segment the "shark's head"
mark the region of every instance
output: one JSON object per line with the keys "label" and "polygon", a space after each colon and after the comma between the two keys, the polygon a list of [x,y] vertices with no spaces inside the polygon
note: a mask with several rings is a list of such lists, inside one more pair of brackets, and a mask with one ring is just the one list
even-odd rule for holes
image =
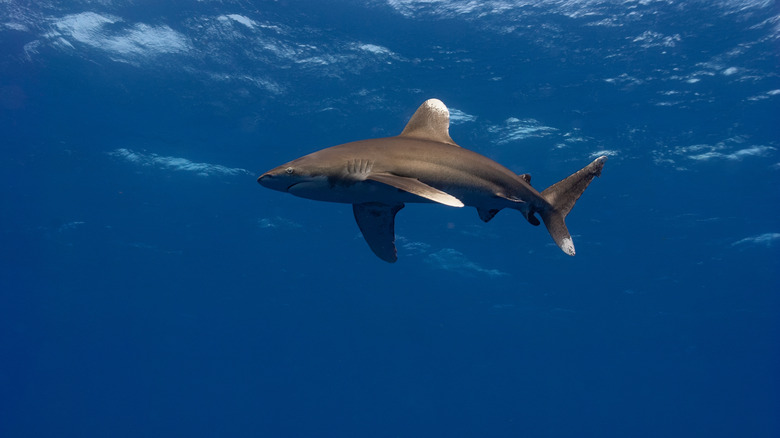
{"label": "shark's head", "polygon": [[318,185],[327,180],[325,173],[315,160],[306,156],[277,167],[262,174],[258,179],[258,183],[267,188],[283,192],[294,193],[300,189],[307,187],[313,184]]}

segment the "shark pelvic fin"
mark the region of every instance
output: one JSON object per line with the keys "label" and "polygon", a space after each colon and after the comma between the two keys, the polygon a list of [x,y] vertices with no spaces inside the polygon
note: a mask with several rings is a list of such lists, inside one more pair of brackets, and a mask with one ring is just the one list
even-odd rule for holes
{"label": "shark pelvic fin", "polygon": [[404,177],[395,175],[388,173],[371,173],[365,179],[376,181],[416,195],[430,200],[435,202],[454,207],[462,207],[465,205],[459,199],[447,193],[430,186],[414,178]]}
{"label": "shark pelvic fin", "polygon": [[404,207],[404,204],[399,204],[391,205],[379,203],[363,203],[361,204],[353,204],[353,210],[354,216],[364,238],[373,252],[380,258],[386,262],[393,263],[397,261],[397,251],[395,245],[394,220],[396,213]]}
{"label": "shark pelvic fin", "polygon": [[449,111],[443,102],[437,99],[428,99],[420,106],[411,118],[402,132],[399,136],[450,144],[450,145],[457,146],[451,138],[449,134]]}
{"label": "shark pelvic fin", "polygon": [[501,210],[495,209],[477,208],[477,211],[481,220],[487,223],[488,222]]}

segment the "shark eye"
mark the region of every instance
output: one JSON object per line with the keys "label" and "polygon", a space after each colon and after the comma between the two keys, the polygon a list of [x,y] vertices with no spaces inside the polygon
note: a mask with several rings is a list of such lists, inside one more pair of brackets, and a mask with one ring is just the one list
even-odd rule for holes
{"label": "shark eye", "polygon": [[294,169],[291,167],[287,167],[285,170],[287,174],[292,174],[294,173]]}

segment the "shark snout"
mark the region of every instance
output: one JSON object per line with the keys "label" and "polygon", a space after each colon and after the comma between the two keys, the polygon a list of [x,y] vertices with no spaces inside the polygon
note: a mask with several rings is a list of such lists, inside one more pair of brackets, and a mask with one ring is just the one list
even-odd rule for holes
{"label": "shark snout", "polygon": [[259,184],[267,188],[280,191],[286,191],[288,187],[292,182],[286,180],[286,178],[281,177],[273,172],[272,170],[261,175],[257,180]]}
{"label": "shark snout", "polygon": [[270,173],[265,173],[260,176],[257,180],[260,185],[267,186],[270,181],[273,177]]}
{"label": "shark snout", "polygon": [[266,172],[260,176],[257,180],[259,184],[267,188],[283,192],[287,192],[291,187],[304,181],[301,178],[289,171],[288,172],[289,167],[287,168],[277,168]]}

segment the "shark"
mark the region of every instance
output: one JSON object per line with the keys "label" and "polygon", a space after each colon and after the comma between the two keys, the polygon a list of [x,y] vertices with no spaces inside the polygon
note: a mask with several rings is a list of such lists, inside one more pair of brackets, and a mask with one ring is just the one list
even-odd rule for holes
{"label": "shark", "polygon": [[395,242],[395,216],[408,203],[435,203],[453,207],[475,207],[481,220],[488,223],[502,209],[518,210],[530,224],[537,226],[543,222],[552,238],[564,253],[574,256],[576,250],[564,220],[595,176],[600,176],[608,157],[602,155],[575,173],[540,192],[531,186],[531,175],[517,174],[493,160],[456,144],[449,135],[449,109],[439,99],[428,99],[417,109],[400,134],[396,136],[355,141],[319,150],[265,172],[256,180],[264,187],[311,200],[352,204],[355,220],[369,248],[381,259],[392,264],[398,260]]}

